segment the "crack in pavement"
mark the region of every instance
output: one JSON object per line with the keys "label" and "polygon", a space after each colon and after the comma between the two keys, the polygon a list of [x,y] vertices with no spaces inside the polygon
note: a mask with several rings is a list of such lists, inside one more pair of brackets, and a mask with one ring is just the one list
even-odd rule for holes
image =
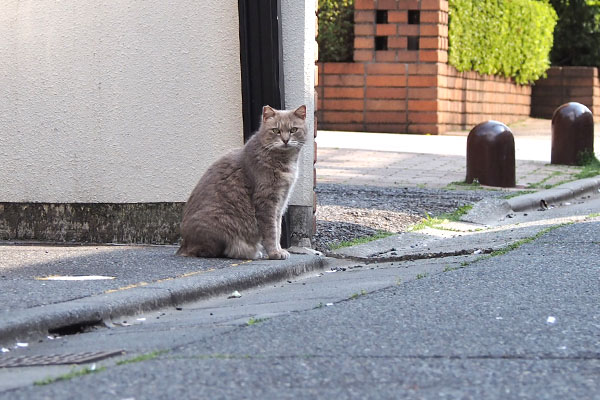
{"label": "crack in pavement", "polygon": [[342,354],[338,353],[334,354],[301,354],[279,355],[261,355],[239,354],[215,353],[214,354],[182,355],[166,355],[163,357],[173,360],[196,360],[200,359],[223,360],[242,360],[297,359],[329,359],[338,357],[348,357],[352,359],[396,359],[401,360],[405,359],[432,360],[526,360],[536,361],[549,360],[583,361],[591,361],[600,360],[600,353],[593,353],[567,356],[563,356],[548,354],[534,355],[505,354],[497,355],[445,355],[441,354],[433,355],[372,355]]}
{"label": "crack in pavement", "polygon": [[484,249],[480,248],[468,249],[431,253],[408,254],[397,256],[380,256],[380,255],[395,251],[394,249],[391,249],[373,254],[365,257],[340,254],[329,252],[325,253],[325,256],[328,257],[343,260],[362,262],[366,264],[392,262],[413,261],[427,259],[434,259],[477,254],[477,255],[490,254],[499,249],[488,248]]}

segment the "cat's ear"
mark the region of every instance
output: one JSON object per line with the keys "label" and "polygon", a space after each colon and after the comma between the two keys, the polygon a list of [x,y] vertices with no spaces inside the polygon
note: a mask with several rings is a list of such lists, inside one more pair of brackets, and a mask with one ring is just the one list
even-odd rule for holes
{"label": "cat's ear", "polygon": [[306,120],[306,107],[307,106],[303,105],[299,107],[294,111],[295,116],[304,120],[305,118]]}
{"label": "cat's ear", "polygon": [[267,105],[266,104],[263,108],[262,116],[263,120],[263,122],[267,121],[269,118],[273,118],[275,116],[276,112],[273,108]]}

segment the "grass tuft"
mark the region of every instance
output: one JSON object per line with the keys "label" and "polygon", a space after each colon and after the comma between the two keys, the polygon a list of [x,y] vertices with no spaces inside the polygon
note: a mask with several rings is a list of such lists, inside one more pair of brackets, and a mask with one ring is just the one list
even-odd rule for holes
{"label": "grass tuft", "polygon": [[442,224],[446,222],[455,222],[460,221],[460,218],[468,213],[473,207],[473,205],[464,205],[460,207],[454,211],[450,213],[443,213],[436,217],[433,217],[428,214],[426,216],[422,221],[413,225],[410,229],[410,231],[416,231],[421,230],[425,228],[438,228]]}
{"label": "grass tuft", "polygon": [[548,176],[540,181],[536,183],[531,184],[527,187],[530,189],[549,189],[564,183],[568,182],[568,180],[563,180],[554,184],[546,184],[546,182],[553,178],[558,176],[565,175],[565,173],[560,171],[554,171]]}
{"label": "grass tuft", "polygon": [[581,179],[592,177],[600,175],[600,162],[595,155],[593,151],[589,151],[581,152],[578,156],[578,164],[583,167],[581,171],[575,175],[576,178]]}
{"label": "grass tuft", "polygon": [[355,293],[348,299],[352,299],[353,300],[358,298],[367,294],[366,290],[362,289],[360,293]]}
{"label": "grass tuft", "polygon": [[544,235],[554,230],[559,228],[571,224],[569,223],[565,223],[548,227],[542,230],[536,234],[530,237],[522,239],[504,247],[500,249],[494,251],[487,255],[482,256],[476,259],[471,262],[465,262],[460,266],[467,266],[476,262],[498,256],[506,254],[511,251],[515,250],[525,244],[530,243]]}
{"label": "grass tuft", "polygon": [[536,190],[524,190],[520,191],[516,191],[503,196],[503,199],[507,199],[506,200],[523,195],[534,193],[536,193]]}
{"label": "grass tuft", "polygon": [[453,190],[459,189],[463,190],[468,189],[482,189],[482,186],[479,182],[479,181],[475,179],[472,183],[467,183],[464,181],[457,181],[449,183],[446,187],[446,189]]}
{"label": "grass tuft", "polygon": [[86,375],[105,371],[107,367],[94,368],[96,367],[87,367],[80,369],[74,369],[68,373],[55,377],[49,377],[42,380],[35,381],[33,385],[40,386],[51,384],[56,382],[69,380],[78,377]]}
{"label": "grass tuft", "polygon": [[248,320],[247,324],[248,326],[255,325],[262,322],[266,321],[269,318],[256,318],[252,317]]}
{"label": "grass tuft", "polygon": [[163,354],[169,352],[166,350],[159,350],[150,353],[142,354],[132,358],[128,359],[121,360],[116,363],[116,365],[123,365],[141,362],[154,359]]}

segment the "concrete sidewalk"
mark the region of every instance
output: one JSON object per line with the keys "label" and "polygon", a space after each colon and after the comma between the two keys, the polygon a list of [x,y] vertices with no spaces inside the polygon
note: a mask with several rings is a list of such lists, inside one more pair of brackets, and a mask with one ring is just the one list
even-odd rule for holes
{"label": "concrete sidewalk", "polygon": [[323,259],[315,254],[293,254],[287,261],[190,258],[175,256],[176,247],[172,246],[70,245],[17,245],[3,242],[0,246],[0,347],[10,351],[17,343],[64,334],[90,325],[111,323],[114,318],[167,307],[177,307],[183,303],[211,296],[227,296],[236,290],[242,293],[247,288],[291,278],[322,267]]}
{"label": "concrete sidewalk", "polygon": [[[466,143],[468,131],[452,132],[441,136],[352,132],[319,131],[316,139],[318,147],[317,172],[317,181],[323,183],[335,183],[359,185],[394,186],[406,187],[452,188],[452,183],[465,181],[466,172]],[[581,168],[550,164],[551,140],[551,120],[531,119],[510,126],[515,138],[516,177],[517,187],[508,190],[541,189],[547,186],[577,179],[573,176],[579,172]],[[600,122],[595,127],[595,142],[600,144]],[[600,146],[596,145],[596,154],[600,157]]]}

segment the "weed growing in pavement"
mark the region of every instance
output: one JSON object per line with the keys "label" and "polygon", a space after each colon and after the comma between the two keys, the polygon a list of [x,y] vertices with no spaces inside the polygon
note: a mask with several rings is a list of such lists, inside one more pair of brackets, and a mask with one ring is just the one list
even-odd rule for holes
{"label": "weed growing in pavement", "polygon": [[416,275],[416,279],[422,279],[427,277],[428,275],[428,273],[424,273],[422,274],[418,274]]}
{"label": "weed growing in pavement", "polygon": [[265,321],[269,318],[256,318],[252,317],[248,320],[247,325],[249,326],[254,325]]}
{"label": "weed growing in pavement", "polygon": [[458,269],[460,268],[454,267],[446,266],[443,271],[444,272],[448,272],[453,271]]}
{"label": "weed growing in pavement", "polygon": [[565,223],[548,227],[542,230],[536,234],[530,237],[522,239],[506,246],[500,249],[494,251],[487,255],[482,256],[470,262],[464,262],[460,265],[464,267],[483,260],[502,255],[506,254],[511,251],[515,250],[525,244],[530,243],[544,235],[554,230],[572,223]]}
{"label": "weed growing in pavement", "polygon": [[353,300],[358,298],[367,294],[366,290],[362,289],[360,293],[355,293],[348,299],[352,299]]}
{"label": "weed growing in pavement", "polygon": [[501,191],[504,189],[488,186],[482,186],[476,178],[472,183],[467,183],[464,181],[457,181],[449,183],[444,189],[449,190],[474,190],[497,191]]}
{"label": "weed growing in pavement", "polygon": [[33,384],[37,386],[41,386],[51,384],[56,382],[69,380],[78,377],[86,375],[105,371],[106,367],[95,368],[95,364],[90,367],[86,367],[78,370],[74,369],[68,373],[54,377],[49,377],[42,380],[36,381]]}
{"label": "weed growing in pavement", "polygon": [[467,214],[473,207],[473,205],[469,204],[460,207],[454,211],[450,213],[443,213],[436,217],[433,217],[427,213],[425,218],[420,222],[412,226],[408,231],[416,231],[428,228],[442,229],[444,230],[455,231],[454,229],[438,227],[442,224],[446,222],[455,222],[459,221],[461,217]]}
{"label": "weed growing in pavement", "polygon": [[358,238],[350,241],[344,241],[337,243],[332,244],[329,246],[330,250],[336,250],[342,248],[349,247],[370,242],[379,239],[383,238],[388,237],[395,233],[384,231],[377,231],[374,235],[365,237]]}
{"label": "weed growing in pavement", "polygon": [[416,231],[424,229],[428,227],[432,228],[444,222],[444,221],[437,218],[432,217],[428,214],[426,214],[426,217],[418,223],[417,223],[413,225],[409,228],[409,231]]}
{"label": "weed growing in pavement", "polygon": [[528,188],[533,189],[549,189],[551,188],[567,182],[570,180],[568,179],[559,181],[559,182],[552,184],[546,184],[546,182],[555,177],[563,175],[567,175],[563,172],[559,171],[554,171],[554,172],[545,178],[538,182],[529,185]]}
{"label": "weed growing in pavement", "polygon": [[461,217],[465,215],[473,208],[473,204],[467,204],[469,205],[464,205],[460,207],[456,210],[454,211],[455,212],[442,214],[438,217],[441,218],[446,219],[450,221],[455,221],[453,222],[459,221]]}
{"label": "weed growing in pavement", "polygon": [[163,354],[168,352],[168,350],[159,350],[150,353],[142,354],[138,356],[128,359],[121,360],[116,363],[116,365],[123,365],[140,362],[154,359]]}
{"label": "weed growing in pavement", "polygon": [[588,219],[600,217],[600,213],[594,213],[587,215],[586,218]]}
{"label": "weed growing in pavement", "polygon": [[575,175],[576,178],[581,179],[592,177],[600,175],[600,162],[595,155],[593,151],[588,151],[582,152],[578,155],[578,164],[583,167],[581,171]]}
{"label": "weed growing in pavement", "polygon": [[[34,382],[34,385],[40,386],[67,380],[86,375],[105,371],[107,367],[102,367],[96,368],[94,364],[91,366],[80,369],[74,369],[65,374],[54,377],[49,377],[45,379]],[[154,359],[163,354],[168,352],[168,350],[160,350],[144,354],[128,359],[121,360],[115,363],[117,366],[135,363]]]}
{"label": "weed growing in pavement", "polygon": [[[464,181],[458,181],[449,183],[445,188],[445,189],[450,190],[473,190],[484,189],[480,183],[476,180],[475,180],[471,183],[467,183]],[[493,190],[497,190],[495,189],[490,189]]]}
{"label": "weed growing in pavement", "polygon": [[506,200],[523,195],[534,193],[537,192],[534,190],[525,190],[521,191],[518,191],[510,193],[504,196],[503,195],[503,199],[507,199]]}
{"label": "weed growing in pavement", "polygon": [[[555,171],[544,179],[539,182],[529,185],[528,188],[537,189],[549,189],[576,179],[583,179],[600,175],[600,162],[593,151],[588,150],[578,154],[577,159],[577,165],[581,167],[581,171],[575,174],[571,174],[559,171]],[[552,184],[546,184],[547,180],[563,175],[567,178]]]}

